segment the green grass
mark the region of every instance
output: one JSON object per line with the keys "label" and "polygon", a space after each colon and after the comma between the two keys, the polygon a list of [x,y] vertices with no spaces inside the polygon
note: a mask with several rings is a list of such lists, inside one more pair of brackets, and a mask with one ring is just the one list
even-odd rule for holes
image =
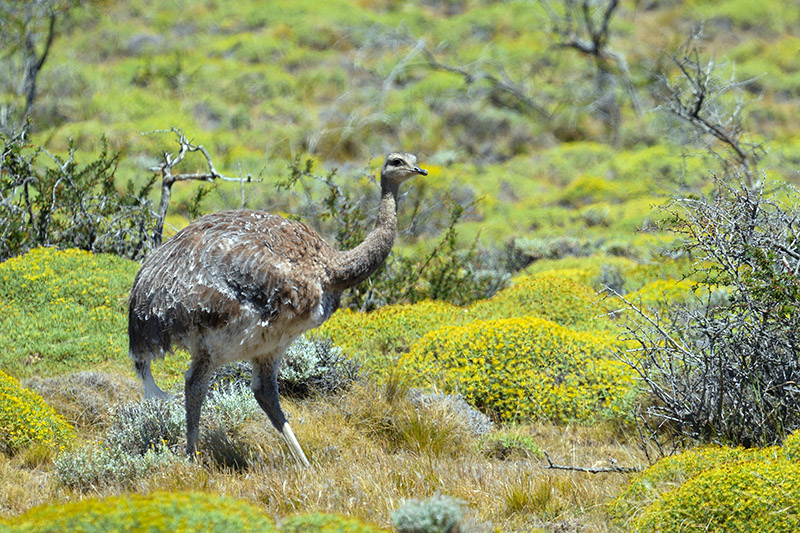
{"label": "green grass", "polygon": [[76,250],[60,251],[40,248],[0,264],[0,293],[4,294],[0,302],[0,364],[6,371],[19,378],[37,375],[47,376],[72,370],[118,368],[127,361],[127,297],[139,264],[110,255],[96,255]]}

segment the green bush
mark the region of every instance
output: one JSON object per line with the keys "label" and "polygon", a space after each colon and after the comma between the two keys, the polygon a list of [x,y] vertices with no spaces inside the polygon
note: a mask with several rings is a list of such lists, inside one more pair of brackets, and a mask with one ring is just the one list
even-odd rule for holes
{"label": "green bush", "polygon": [[559,196],[559,202],[567,206],[576,208],[601,201],[616,200],[620,197],[617,192],[618,187],[614,184],[605,179],[595,176],[585,175],[576,179],[563,189]]}
{"label": "green bush", "polygon": [[527,317],[487,321],[477,321],[465,326],[446,326],[431,332],[422,338],[400,362],[400,369],[422,385],[440,384],[449,390],[456,390],[478,408],[492,413],[502,420],[548,419],[554,422],[582,421],[589,422],[602,418],[621,417],[626,411],[634,389],[633,373],[622,363],[608,358],[613,343],[610,339],[572,330],[541,318]]}
{"label": "green bush", "polygon": [[14,378],[0,371],[0,446],[4,451],[13,454],[33,444],[38,444],[63,449],[68,442],[74,438],[74,429],[44,401],[42,397],[30,390],[25,388]]}
{"label": "green bush", "polygon": [[540,317],[578,330],[606,330],[611,326],[608,321],[596,318],[603,312],[594,305],[598,298],[593,288],[559,274],[546,272],[533,276],[520,276],[509,286],[488,299],[478,301],[467,307],[459,307],[444,302],[427,300],[413,304],[387,305],[369,314],[342,309],[313,334],[330,338],[349,356],[358,358],[368,369],[381,375],[389,371],[400,356],[408,352],[412,345],[424,335],[444,325],[466,325],[476,320],[488,320],[531,316]]}
{"label": "green bush", "polygon": [[76,155],[70,140],[68,158],[55,155],[30,142],[24,132],[10,136],[0,134],[3,145],[0,151],[0,188],[3,200],[0,204],[0,260],[4,260],[37,247],[78,248],[91,251],[113,253],[133,259],[141,258],[152,246],[152,231],[155,221],[148,196],[155,177],[137,191],[129,181],[127,190],[120,190],[115,177],[120,157],[119,153],[110,153],[105,136],[101,140],[102,147],[97,159],[81,167],[78,162],[86,157]]}
{"label": "green bush", "polygon": [[312,513],[287,518],[281,525],[281,531],[288,533],[379,533],[387,531],[369,524],[364,523],[357,519],[334,514],[316,513]]}
{"label": "green bush", "polygon": [[92,365],[127,364],[127,296],[139,264],[111,255],[90,253],[85,251],[38,248],[0,264],[0,366],[21,377],[62,373],[73,368],[83,370]]}
{"label": "green bush", "polygon": [[486,320],[532,316],[542,318],[575,329],[598,329],[599,321],[592,320],[601,313],[594,305],[598,298],[595,291],[586,285],[559,275],[544,273],[539,275],[516,278],[510,286],[489,299],[477,302],[469,307],[466,314],[473,320]]}
{"label": "green bush", "polygon": [[364,313],[341,309],[314,334],[331,338],[334,344],[342,347],[346,355],[359,359],[369,369],[383,375],[400,354],[407,352],[411,345],[424,334],[442,324],[460,320],[459,315],[464,313],[463,309],[443,302],[435,301],[425,301],[414,304],[388,305],[370,313]]}
{"label": "green bush", "polygon": [[542,450],[534,441],[530,436],[512,432],[496,432],[488,435],[480,441],[480,447],[481,453],[485,456],[503,460],[512,459],[518,459],[545,458]]}
{"label": "green bush", "polygon": [[37,507],[5,523],[4,526],[9,533],[40,533],[60,531],[80,531],[84,533],[104,533],[111,531],[146,532],[150,533],[207,532],[233,531],[267,533],[276,530],[271,520],[252,504],[231,498],[198,492],[156,492],[148,494],[132,494],[100,499],[89,499],[77,502],[51,506],[47,505]]}
{"label": "green bush", "polygon": [[700,473],[726,463],[733,463],[757,458],[762,454],[775,454],[775,446],[764,450],[737,447],[703,446],[679,454],[662,458],[643,472],[636,475],[628,485],[610,505],[611,516],[619,520],[630,521],[641,515],[648,505],[660,498],[663,493],[681,486],[685,481],[692,478]]}
{"label": "green bush", "polygon": [[782,458],[775,460],[757,460],[723,464],[700,473],[673,490],[662,494],[661,498],[646,508],[642,516],[635,522],[637,530],[650,531],[715,531],[794,532],[800,530],[800,464]]}
{"label": "green bush", "polygon": [[795,432],[786,438],[782,446],[758,448],[703,446],[672,456],[663,458],[635,477],[610,505],[610,515],[619,522],[626,524],[628,530],[651,531],[705,530],[712,531],[795,531],[800,527],[800,467],[797,462],[800,439],[800,432]]}

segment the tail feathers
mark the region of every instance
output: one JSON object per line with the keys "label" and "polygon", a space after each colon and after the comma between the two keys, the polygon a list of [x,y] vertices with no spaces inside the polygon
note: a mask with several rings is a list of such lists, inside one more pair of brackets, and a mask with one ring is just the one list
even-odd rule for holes
{"label": "tail feathers", "polygon": [[137,374],[142,381],[143,385],[145,398],[160,398],[165,399],[170,397],[170,395],[159,388],[155,382],[150,369],[150,358],[140,358],[134,357],[135,364],[134,364]]}

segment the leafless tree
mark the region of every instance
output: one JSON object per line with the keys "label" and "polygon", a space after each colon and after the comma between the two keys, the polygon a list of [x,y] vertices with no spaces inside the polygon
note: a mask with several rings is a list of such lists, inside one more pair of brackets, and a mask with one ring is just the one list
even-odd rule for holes
{"label": "leafless tree", "polygon": [[763,147],[748,141],[742,123],[743,100],[733,94],[742,84],[720,80],[714,63],[701,61],[696,33],[672,60],[677,69],[673,76],[663,75],[664,108],[698,136],[714,140],[708,147],[721,163],[722,174],[712,176],[715,187],[710,194],[675,198],[665,207],[664,228],[675,233],[681,244],[673,251],[693,259],[694,271],[687,273],[698,285],[685,302],[672,303],[655,310],[617,295],[624,305],[626,336],[634,347],[619,355],[637,372],[650,398],[639,411],[643,439],[661,454],[688,440],[739,444],[749,446],[774,444],[800,426],[800,313],[800,192],[788,185],[769,184],[762,178],[756,179]]}
{"label": "leafless tree", "polygon": [[720,153],[712,143],[707,145],[722,165],[724,173],[742,173],[749,188],[757,188],[757,169],[764,152],[763,146],[749,139],[742,125],[744,102],[741,89],[753,80],[720,79],[721,66],[712,60],[704,61],[701,56],[702,30],[700,26],[671,58],[671,63],[675,66],[674,73],[665,72],[660,75],[662,92],[658,96],[664,103],[662,107],[688,125],[695,134],[711,138],[723,148]]}
{"label": "leafless tree", "polygon": [[563,0],[557,8],[550,1],[544,0],[542,4],[550,16],[555,48],[574,50],[590,58],[595,66],[595,82],[596,100],[593,106],[610,130],[613,145],[618,141],[621,118],[621,110],[617,92],[620,82],[624,85],[635,110],[639,113],[639,104],[632,85],[626,59],[622,53],[613,49],[609,45],[611,34],[611,22],[619,6],[619,0]]}
{"label": "leafless tree", "polygon": [[37,93],[37,79],[47,59],[56,36],[56,21],[71,8],[73,2],[69,0],[38,0],[27,2],[2,0],[0,4],[0,81],[0,89],[4,95],[0,104],[0,130],[9,134],[20,131],[25,125],[33,109]]}
{"label": "leafless tree", "polygon": [[[161,176],[161,191],[159,205],[156,215],[156,222],[152,238],[154,247],[158,246],[162,243],[164,225],[171,198],[172,187],[176,182],[185,181],[198,181],[209,182],[220,181],[239,182],[242,187],[242,204],[244,204],[244,184],[253,181],[250,175],[237,178],[229,177],[222,174],[216,169],[209,153],[202,145],[195,144],[188,139],[182,130],[174,127],[169,130],[163,130],[151,133],[173,132],[180,147],[176,155],[165,150],[163,156],[163,161],[158,165],[149,169]],[[183,162],[188,153],[198,153],[202,155],[207,170],[182,173],[173,173],[173,168]],[[198,203],[206,192],[198,192],[199,196],[194,197]]]}

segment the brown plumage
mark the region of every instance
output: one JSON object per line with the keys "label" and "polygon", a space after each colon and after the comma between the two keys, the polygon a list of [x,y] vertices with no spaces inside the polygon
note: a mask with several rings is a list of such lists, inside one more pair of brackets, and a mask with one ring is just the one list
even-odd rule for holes
{"label": "brown plumage", "polygon": [[416,159],[412,154],[394,153],[388,156],[381,170],[381,199],[376,226],[359,246],[349,251],[336,251],[307,225],[261,211],[243,210],[221,212],[205,216],[182,230],[148,256],[135,279],[129,302],[129,326],[130,354],[148,397],[166,395],[155,385],[149,363],[177,346],[187,349],[193,357],[185,378],[187,433],[187,453],[196,453],[201,408],[213,369],[235,360],[250,360],[253,365],[252,388],[257,401],[286,442],[297,461],[304,465],[309,464],[280,407],[277,386],[277,373],[286,349],[300,333],[324,323],[338,307],[342,291],[361,283],[382,264],[392,247],[397,227],[396,204],[399,185],[415,175],[428,173],[416,166]]}

